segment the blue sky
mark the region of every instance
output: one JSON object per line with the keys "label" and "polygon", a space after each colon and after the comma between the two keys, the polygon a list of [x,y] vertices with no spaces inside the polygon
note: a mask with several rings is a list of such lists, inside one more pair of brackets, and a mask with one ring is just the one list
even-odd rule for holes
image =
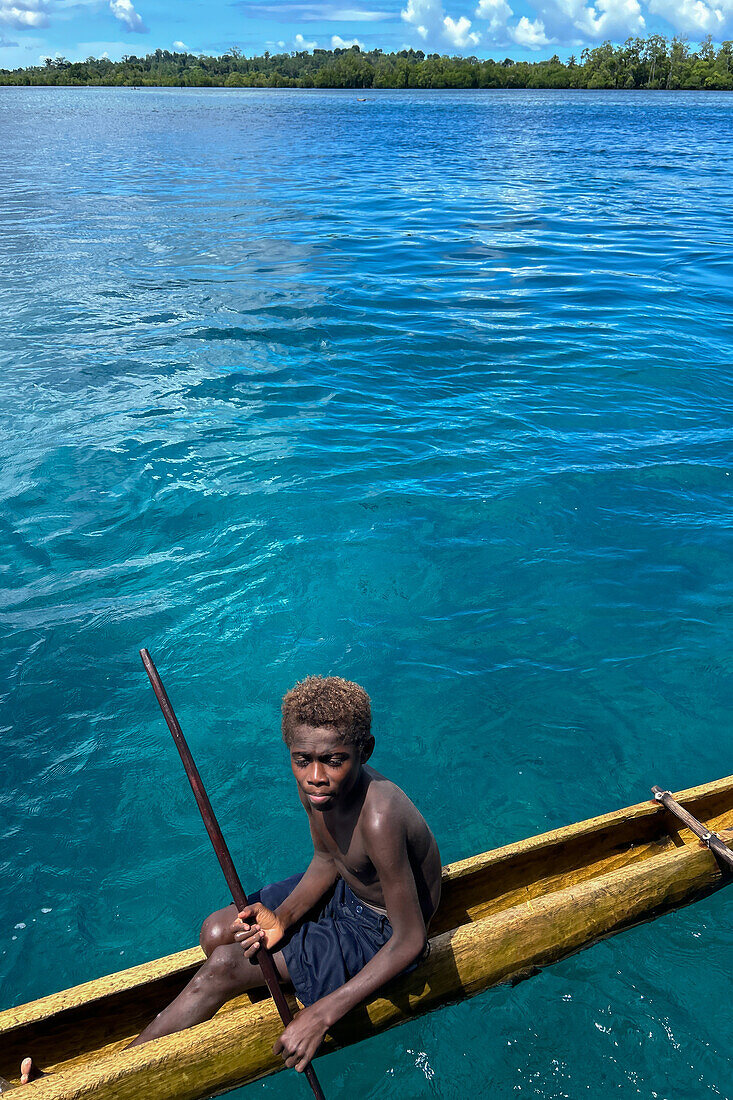
{"label": "blue sky", "polygon": [[105,54],[116,60],[127,54],[143,54],[158,48],[220,53],[235,45],[247,54],[333,47],[358,43],[365,48],[379,47],[387,51],[413,46],[427,52],[536,59],[558,53],[562,58],[607,39],[622,41],[630,35],[654,33],[686,35],[694,45],[709,32],[717,42],[733,36],[733,0],[312,0],[67,0],[0,0],[0,67],[36,65],[42,58],[61,54],[73,60]]}

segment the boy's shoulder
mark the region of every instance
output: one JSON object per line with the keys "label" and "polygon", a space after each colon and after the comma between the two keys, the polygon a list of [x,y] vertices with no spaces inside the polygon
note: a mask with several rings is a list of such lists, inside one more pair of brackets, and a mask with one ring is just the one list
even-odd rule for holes
{"label": "boy's shoulder", "polygon": [[364,769],[368,776],[369,782],[360,817],[360,825],[365,836],[377,839],[387,832],[393,834],[401,832],[414,836],[415,832],[431,834],[427,824],[417,808],[405,792],[397,784],[367,765]]}
{"label": "boy's shoulder", "polygon": [[393,781],[369,765],[364,765],[364,770],[369,780],[366,794],[365,805],[375,808],[414,807],[406,793]]}

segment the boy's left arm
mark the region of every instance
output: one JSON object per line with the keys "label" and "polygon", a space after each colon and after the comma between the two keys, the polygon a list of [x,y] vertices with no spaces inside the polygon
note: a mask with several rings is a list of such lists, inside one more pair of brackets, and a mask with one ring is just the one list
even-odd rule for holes
{"label": "boy's left arm", "polygon": [[404,822],[390,820],[385,814],[365,826],[364,838],[368,854],[377,872],[393,934],[361,971],[337,990],[301,1011],[280,1037],[273,1049],[275,1053],[281,1053],[286,1065],[301,1072],[314,1056],[328,1029],[351,1009],[363,1001],[412,963],[424,948],[426,940],[426,927],[420,906],[413,872],[408,857]]}

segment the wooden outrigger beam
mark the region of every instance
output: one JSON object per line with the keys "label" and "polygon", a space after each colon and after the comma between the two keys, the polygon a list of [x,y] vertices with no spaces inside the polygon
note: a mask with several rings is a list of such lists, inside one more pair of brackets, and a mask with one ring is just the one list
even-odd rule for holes
{"label": "wooden outrigger beam", "polygon": [[713,832],[676,801],[670,792],[655,785],[651,788],[656,801],[660,802],[708,847],[720,862],[733,872],[733,853],[717,832]]}

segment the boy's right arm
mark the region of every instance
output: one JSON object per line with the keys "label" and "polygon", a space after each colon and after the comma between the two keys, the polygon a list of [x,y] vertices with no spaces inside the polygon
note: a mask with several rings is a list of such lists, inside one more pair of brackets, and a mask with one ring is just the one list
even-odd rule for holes
{"label": "boy's right arm", "polygon": [[271,950],[280,942],[287,930],[315,905],[333,884],[338,876],[336,865],[327,850],[320,844],[311,827],[311,831],[314,847],[314,855],[308,868],[295,888],[274,912],[260,903],[244,908],[232,926],[236,941],[240,942],[248,958],[254,955],[263,942]]}
{"label": "boy's right arm", "polygon": [[338,875],[336,865],[328,853],[315,848],[313,858],[303,877],[291,893],[276,910],[276,914],[285,930],[294,924],[318,902],[334,883]]}

